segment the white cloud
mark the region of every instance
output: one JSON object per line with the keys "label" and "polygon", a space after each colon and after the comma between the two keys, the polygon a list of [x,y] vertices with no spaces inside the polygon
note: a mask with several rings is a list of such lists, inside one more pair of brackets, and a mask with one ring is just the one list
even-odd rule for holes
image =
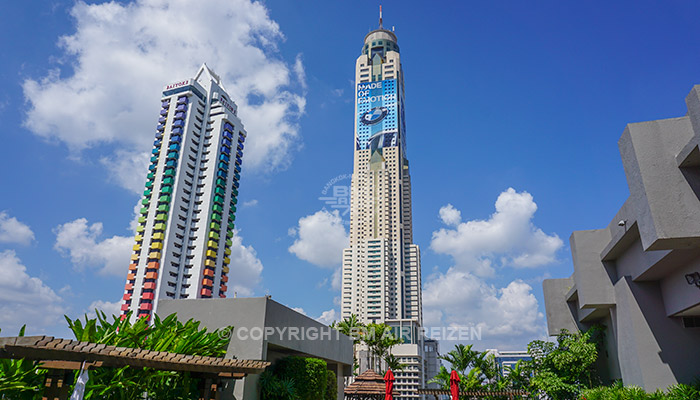
{"label": "white cloud", "polygon": [[28,331],[37,332],[47,327],[61,322],[66,309],[62,298],[58,295],[40,279],[27,274],[26,269],[13,250],[6,250],[0,253],[0,326],[3,336],[15,336],[22,325],[27,324]]}
{"label": "white cloud", "polygon": [[544,318],[538,307],[538,302],[532,292],[532,287],[521,280],[515,280],[502,288],[498,288],[467,272],[458,271],[453,267],[444,274],[433,276],[425,285],[423,293],[424,317],[425,325],[429,327],[473,327],[481,330],[483,343],[477,346],[481,348],[496,346],[512,348],[514,343],[521,347],[530,341],[545,337]]}
{"label": "white cloud", "polygon": [[451,226],[457,226],[461,221],[461,212],[455,208],[452,204],[448,204],[445,206],[441,207],[439,211],[439,215],[444,224]]}
{"label": "white cloud", "polygon": [[338,210],[334,210],[332,213],[325,210],[321,210],[311,215],[306,216],[299,219],[297,228],[290,228],[289,233],[292,236],[298,236],[292,245],[288,250],[299,258],[321,267],[334,267],[340,264],[342,257],[342,251],[349,243],[349,238],[339,214]]}
{"label": "white cloud", "polygon": [[19,221],[15,217],[11,217],[4,211],[0,213],[0,242],[11,243],[26,245],[30,244],[35,238],[33,231],[25,224]]}
{"label": "white cloud", "polygon": [[129,258],[134,241],[131,237],[114,236],[101,240],[103,226],[100,222],[89,225],[87,219],[80,218],[73,221],[60,225],[55,229],[56,241],[54,248],[64,256],[69,257],[76,268],[80,269],[87,268],[96,268],[103,274],[121,276],[126,274],[126,269],[129,263]]}
{"label": "white cloud", "polygon": [[306,315],[307,315],[303,308],[299,307],[291,307],[291,309],[301,314]]}
{"label": "white cloud", "polygon": [[331,288],[336,290],[340,290],[342,282],[342,266],[341,268],[337,268],[334,272],[332,276],[331,283]]}
{"label": "white cloud", "polygon": [[257,205],[258,204],[258,200],[256,199],[251,199],[253,200],[246,201],[241,204],[242,207],[253,207]]}
{"label": "white cloud", "polygon": [[96,317],[95,309],[96,309],[105,313],[109,321],[111,321],[110,317],[114,315],[119,316],[121,312],[121,300],[113,302],[104,301],[100,300],[96,300],[91,303],[88,307],[86,312],[91,319]]}
{"label": "white cloud", "polygon": [[330,324],[338,319],[338,314],[335,309],[329,309],[331,310],[324,311],[316,320],[321,323],[325,325],[330,325]]}
{"label": "white cloud", "polygon": [[100,159],[101,164],[106,167],[112,179],[116,180],[119,185],[135,193],[139,193],[143,192],[146,179],[146,173],[149,162],[150,154],[146,152],[118,150],[112,155],[105,156]]}
{"label": "white cloud", "polygon": [[263,264],[257,257],[256,252],[252,246],[243,246],[242,239],[236,231],[232,239],[231,253],[230,258],[230,267],[227,296],[232,298],[235,291],[238,296],[251,296],[261,280],[261,275],[263,268]]}
{"label": "white cloud", "polygon": [[77,1],[71,11],[76,31],[58,39],[62,62],[40,79],[28,79],[23,82],[23,91],[29,106],[24,123],[29,130],[49,140],[66,144],[74,157],[82,156],[82,150],[99,146],[99,156],[116,177],[116,182],[135,192],[142,190],[139,183],[145,170],[140,168],[147,149],[153,138],[161,88],[167,83],[193,76],[203,61],[219,73],[230,94],[239,106],[239,113],[248,132],[244,162],[250,169],[267,172],[286,167],[290,164],[292,150],[298,147],[298,119],[304,111],[304,70],[300,55],[292,64],[282,58],[276,47],[285,39],[277,23],[271,19],[263,3],[246,0],[216,0],[193,3],[186,0],[139,0],[125,4],[114,2],[93,4]]}
{"label": "white cloud", "polygon": [[563,246],[563,242],[556,234],[548,235],[531,223],[537,206],[528,192],[517,192],[511,188],[499,195],[495,205],[497,211],[487,220],[474,220],[460,223],[460,212],[450,205],[441,208],[440,213],[441,218],[447,225],[454,226],[454,229],[444,228],[432,233],[431,249],[438,253],[452,255],[459,270],[472,272],[480,276],[489,276],[494,274],[494,264],[519,268],[524,267],[539,267],[556,261],[556,252]]}

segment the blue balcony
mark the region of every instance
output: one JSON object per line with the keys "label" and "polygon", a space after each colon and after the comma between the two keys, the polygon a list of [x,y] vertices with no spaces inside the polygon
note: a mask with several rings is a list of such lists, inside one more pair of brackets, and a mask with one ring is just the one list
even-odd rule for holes
{"label": "blue balcony", "polygon": [[157,166],[155,165],[157,164],[152,164],[147,168],[151,171],[155,171]]}
{"label": "blue balcony", "polygon": [[237,149],[236,153],[238,157],[242,157],[243,155],[242,151],[238,150]]}
{"label": "blue balcony", "polygon": [[180,145],[176,143],[175,144],[171,144],[168,149],[172,151],[172,150],[177,151],[179,151],[180,147]]}
{"label": "blue balcony", "polygon": [[175,120],[182,119],[186,118],[185,117],[185,113],[183,112],[177,112],[174,117]]}
{"label": "blue balcony", "polygon": [[234,170],[239,173],[241,172],[241,166],[239,165],[235,165]]}
{"label": "blue balcony", "polygon": [[231,147],[231,143],[232,144],[230,140],[225,138],[223,139],[222,140],[222,145],[229,147]]}
{"label": "blue balcony", "polygon": [[234,173],[234,176],[236,180],[240,180],[241,178],[239,173]]}
{"label": "blue balcony", "polygon": [[163,132],[161,131],[157,131],[156,135],[155,136],[156,139],[161,139],[163,136]]}
{"label": "blue balcony", "polygon": [[237,148],[238,150],[242,151],[244,149],[244,145],[243,144],[239,142]]}
{"label": "blue balcony", "polygon": [[216,176],[219,177],[226,178],[228,174],[227,173],[226,171],[220,170],[218,170]]}
{"label": "blue balcony", "polygon": [[244,143],[245,141],[245,136],[241,135],[240,135],[238,140],[240,143]]}
{"label": "blue balcony", "polygon": [[223,135],[225,138],[232,139],[232,133],[229,131],[224,131]]}
{"label": "blue balcony", "polygon": [[181,136],[172,136],[170,139],[169,143],[180,143],[182,139],[181,140]]}
{"label": "blue balcony", "polygon": [[183,127],[184,125],[184,121],[181,119],[173,122],[172,126],[175,127]]}
{"label": "blue balcony", "polygon": [[158,154],[160,151],[160,149],[156,148],[155,148],[152,150],[152,154]]}
{"label": "blue balcony", "polygon": [[178,111],[186,111],[187,106],[185,105],[187,104],[179,104],[176,108],[175,110]]}
{"label": "blue balcony", "polygon": [[237,189],[239,188],[239,181],[235,180],[233,182],[233,187]]}
{"label": "blue balcony", "polygon": [[178,105],[182,104],[186,104],[188,103],[188,99],[187,96],[180,96],[179,98],[178,96],[177,103]]}
{"label": "blue balcony", "polygon": [[166,118],[164,117],[160,117],[158,120],[159,123],[162,124],[166,121]]}
{"label": "blue balcony", "polygon": [[163,109],[160,111],[160,115],[163,116],[167,115],[168,111],[168,109]]}
{"label": "blue balcony", "polygon": [[219,159],[228,163],[230,161],[230,157],[224,154],[221,154],[219,157]]}
{"label": "blue balcony", "polygon": [[161,125],[160,123],[157,127],[157,130],[162,132],[164,130],[165,126],[165,125],[161,123]]}
{"label": "blue balcony", "polygon": [[230,148],[226,147],[222,147],[221,150],[222,153],[228,155],[230,155]]}
{"label": "blue balcony", "polygon": [[224,126],[224,130],[225,129],[232,131],[233,131],[233,125],[228,122],[225,122]]}
{"label": "blue balcony", "polygon": [[235,162],[235,163],[239,165],[242,164],[242,159],[240,157],[236,157]]}
{"label": "blue balcony", "polygon": [[159,139],[157,139],[158,140],[155,140],[153,145],[155,146],[153,147],[160,147],[162,143],[163,142]]}
{"label": "blue balcony", "polygon": [[176,167],[177,163],[177,161],[175,160],[169,160],[168,162],[167,160],[166,167]]}
{"label": "blue balcony", "polygon": [[163,108],[165,108],[169,107],[170,103],[170,101],[168,98],[167,100],[163,100],[161,104]]}

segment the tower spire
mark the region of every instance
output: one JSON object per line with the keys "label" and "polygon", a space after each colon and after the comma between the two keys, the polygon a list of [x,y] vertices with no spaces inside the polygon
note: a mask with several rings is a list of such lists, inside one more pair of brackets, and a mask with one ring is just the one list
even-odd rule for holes
{"label": "tower spire", "polygon": [[382,5],[380,5],[379,8],[379,29],[383,29],[382,11]]}

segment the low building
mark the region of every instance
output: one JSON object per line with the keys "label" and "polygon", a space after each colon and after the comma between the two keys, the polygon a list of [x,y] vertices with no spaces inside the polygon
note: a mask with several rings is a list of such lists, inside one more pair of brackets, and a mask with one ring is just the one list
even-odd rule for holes
{"label": "low building", "polygon": [[493,349],[487,349],[486,352],[494,356],[494,360],[498,368],[499,373],[503,376],[508,376],[510,369],[515,367],[518,361],[528,361],[532,359],[529,353],[525,350],[519,350],[513,351]]}
{"label": "low building", "polygon": [[[233,330],[229,333],[231,338],[225,358],[273,361],[291,355],[320,358],[326,362],[329,369],[337,375],[338,400],[342,400],[343,390],[343,377],[352,375],[353,353],[352,339],[317,321],[274,301],[268,297],[252,298],[160,300],[157,315],[161,317],[176,313],[179,320],[194,319],[201,322],[201,326],[210,329],[218,329],[233,326]],[[224,388],[221,399],[256,400],[260,398],[259,392],[258,375],[248,375],[244,379]]]}
{"label": "low building", "polygon": [[594,325],[605,327],[605,348],[600,352],[599,367],[607,381],[621,379],[625,385],[639,385],[649,392],[677,383],[689,383],[700,376],[700,236],[700,86],[695,86],[686,99],[688,113],[684,117],[629,124],[619,140],[619,146],[630,195],[606,228],[574,232],[570,239],[574,271],[570,278],[544,280],[543,285],[549,335],[557,335],[564,329],[571,331],[584,330]]}

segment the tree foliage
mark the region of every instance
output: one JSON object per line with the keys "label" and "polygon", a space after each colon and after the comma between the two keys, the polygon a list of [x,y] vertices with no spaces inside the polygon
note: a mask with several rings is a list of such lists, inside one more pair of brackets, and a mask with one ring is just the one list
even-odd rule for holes
{"label": "tree foliage", "polygon": [[[405,368],[404,364],[400,363],[399,359],[391,354],[391,349],[397,345],[403,343],[403,339],[395,335],[391,327],[382,323],[379,324],[375,323],[365,324],[361,323],[356,315],[352,314],[351,316],[341,321],[333,322],[330,326],[340,332],[353,338],[353,344],[355,348],[359,344],[365,344],[368,349],[367,362],[373,369],[382,372],[382,366],[386,365],[390,369],[396,371]],[[357,370],[358,366],[355,351],[353,351],[353,370]]]}
{"label": "tree foliage", "polygon": [[[16,399],[18,400],[33,399],[37,397],[42,388],[46,371],[38,368],[38,363],[33,361],[28,360],[0,359],[0,398]],[[22,326],[19,332],[18,336],[24,336],[26,326]]]}
{"label": "tree foliage", "polygon": [[293,399],[312,400],[325,400],[328,396],[329,385],[336,389],[335,374],[328,370],[325,361],[319,359],[294,356],[289,356],[278,360],[275,364],[262,374],[260,378],[261,400],[289,400]]}

